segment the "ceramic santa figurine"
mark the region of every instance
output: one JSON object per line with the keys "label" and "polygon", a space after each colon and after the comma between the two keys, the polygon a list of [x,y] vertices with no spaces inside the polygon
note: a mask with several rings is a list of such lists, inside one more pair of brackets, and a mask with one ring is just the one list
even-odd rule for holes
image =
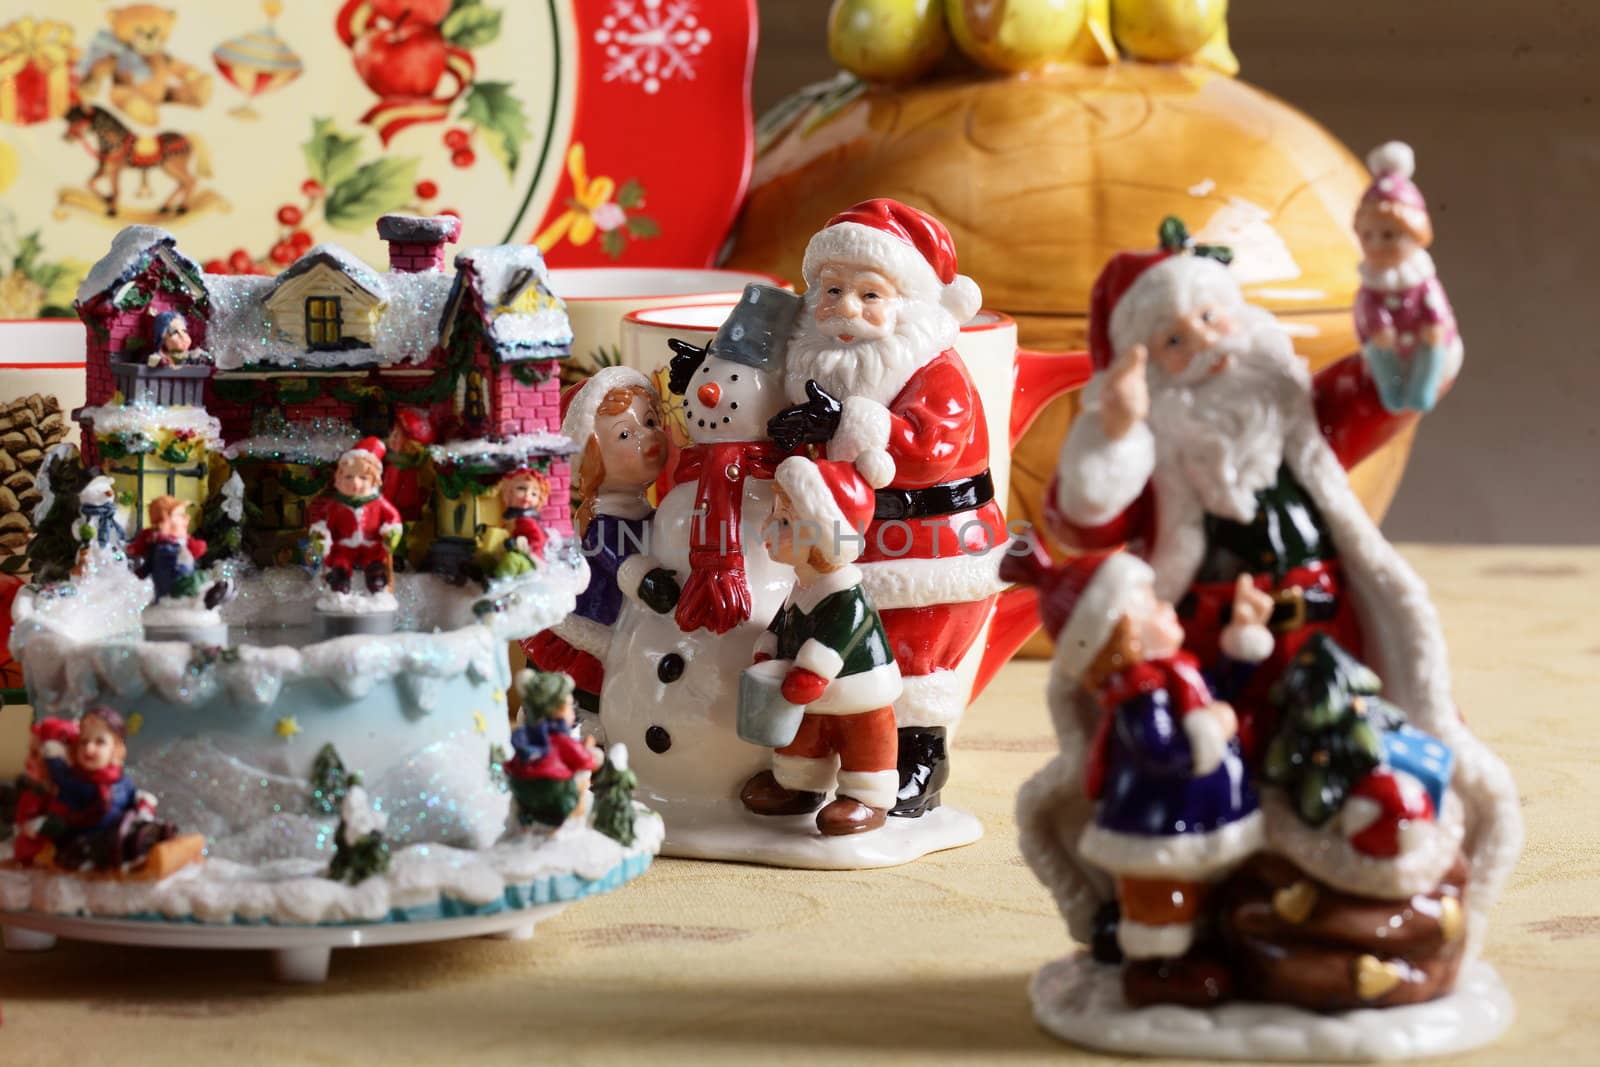
{"label": "ceramic santa figurine", "polygon": [[[597,716],[604,673],[602,662],[625,599],[618,575],[625,562],[648,545],[647,523],[654,510],[646,495],[668,461],[668,444],[657,392],[643,373],[627,366],[604,367],[566,397],[562,433],[580,449],[573,482],[579,501],[574,520],[591,577],[570,616],[526,645],[531,663],[543,670],[564,672],[574,679],[579,708]],[[660,568],[639,577],[641,587],[629,591],[659,612],[671,612],[680,591],[672,571]]]}
{"label": "ceramic santa figurine", "polygon": [[863,201],[833,218],[811,239],[804,258],[805,302],[786,355],[785,384],[791,405],[770,422],[770,436],[787,450],[812,445],[830,459],[855,463],[878,493],[860,564],[866,591],[879,610],[905,684],[897,704],[901,780],[894,815],[917,816],[937,805],[948,771],[945,735],[965,710],[969,694],[958,684],[955,669],[974,644],[999,590],[998,561],[1005,548],[1004,523],[989,471],[987,424],[977,390],[954,346],[961,326],[978,311],[982,296],[972,280],[958,273],[954,243],[944,226],[926,213],[890,199]]}
{"label": "ceramic santa figurine", "polygon": [[[778,466],[774,508],[764,537],[772,558],[795,567],[794,589],[757,646],[752,681],[771,680],[785,712],[802,711],[788,737],[745,736],[748,741],[776,743],[771,770],[759,772],[745,784],[740,799],[754,814],[771,816],[816,814],[816,827],[824,836],[838,837],[882,828],[898,792],[897,739],[893,702],[901,694],[901,680],[883,626],[864,589],[861,570],[853,564],[860,552],[859,533],[871,522],[874,492],[850,464],[791,457]],[[761,694],[760,685],[744,685],[741,692],[741,725],[753,710],[747,705]]]}
{"label": "ceramic santa figurine", "polygon": [[[309,528],[315,555],[320,555],[328,594],[317,603],[319,615],[325,622],[337,616],[345,620],[346,632],[378,632],[379,627],[391,626],[397,605],[391,592],[393,580],[392,553],[402,533],[402,519],[398,510],[381,493],[385,447],[377,437],[367,437],[342,454],[337,463],[333,480],[333,490],[320,519]],[[357,579],[361,589],[352,588]]]}
{"label": "ceramic santa figurine", "polygon": [[1434,236],[1424,196],[1412,180],[1415,169],[1414,151],[1404,142],[1390,142],[1375,148],[1366,161],[1374,179],[1358,206],[1353,224],[1363,252],[1355,311],[1356,326],[1370,374],[1385,406],[1392,411],[1431,412],[1443,386],[1457,375],[1464,355],[1455,317],[1428,250]]}

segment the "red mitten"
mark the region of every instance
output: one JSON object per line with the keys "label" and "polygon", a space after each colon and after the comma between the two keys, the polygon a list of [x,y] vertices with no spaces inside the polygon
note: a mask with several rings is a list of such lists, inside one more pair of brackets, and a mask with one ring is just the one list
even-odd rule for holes
{"label": "red mitten", "polygon": [[752,663],[757,664],[770,660],[774,658],[771,653],[763,652],[755,652]]}
{"label": "red mitten", "polygon": [[809,670],[802,668],[794,668],[786,675],[781,691],[784,698],[794,705],[808,705],[820,698],[829,684],[829,680]]}

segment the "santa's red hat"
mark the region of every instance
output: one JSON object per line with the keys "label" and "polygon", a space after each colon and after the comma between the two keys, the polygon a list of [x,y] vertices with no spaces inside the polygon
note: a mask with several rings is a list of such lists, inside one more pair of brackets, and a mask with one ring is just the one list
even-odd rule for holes
{"label": "santa's red hat", "polygon": [[831,262],[849,262],[871,267],[890,279],[902,292],[917,299],[937,301],[961,324],[975,316],[982,303],[981,291],[972,279],[958,273],[954,242],[944,225],[927,213],[891,199],[879,198],[861,202],[833,217],[808,243],[801,272],[809,288],[815,286],[822,266]]}
{"label": "santa's red hat", "polygon": [[601,403],[607,395],[617,389],[631,387],[640,388],[653,395],[655,391],[646,375],[634,368],[618,365],[603,368],[577,387],[569,390],[562,396],[562,420],[561,432],[580,449],[584,448],[594,431],[594,421]]}
{"label": "santa's red hat", "polygon": [[436,439],[435,429],[428,413],[422,409],[410,407],[402,407],[395,413],[395,422],[405,437],[424,445],[432,445]]}
{"label": "santa's red hat", "polygon": [[375,461],[381,466],[386,454],[386,448],[381,439],[375,436],[370,436],[360,440],[353,446],[342,454],[339,461],[341,464],[351,458],[369,458]]}
{"label": "santa's red hat", "polygon": [[1093,370],[1104,372],[1122,351],[1145,341],[1178,308],[1194,307],[1200,301],[1214,301],[1231,307],[1243,302],[1242,292],[1227,267],[1232,253],[1218,246],[1193,244],[1182,221],[1169,216],[1160,227],[1160,246],[1154,250],[1126,251],[1114,255],[1100,273],[1091,292],[1089,315],[1089,346]]}
{"label": "santa's red hat", "polygon": [[827,460],[815,461],[798,456],[784,460],[776,469],[775,480],[787,495],[799,517],[817,527],[814,533],[815,546],[831,564],[840,565],[852,562],[858,557],[863,546],[860,535],[874,516],[875,492],[851,463]]}
{"label": "santa's red hat", "polygon": [[1118,624],[1131,608],[1139,592],[1153,587],[1154,573],[1150,565],[1125,550],[1107,554],[1079,557],[1058,568],[1052,594],[1053,605],[1067,619],[1056,640],[1056,663],[1072,678],[1080,678],[1107,644]]}
{"label": "santa's red hat", "polygon": [[1340,826],[1355,850],[1366,855],[1385,858],[1396,857],[1420,845],[1436,816],[1431,798],[1423,784],[1412,775],[1385,767],[1380,767],[1370,773],[1352,788],[1340,811]]}

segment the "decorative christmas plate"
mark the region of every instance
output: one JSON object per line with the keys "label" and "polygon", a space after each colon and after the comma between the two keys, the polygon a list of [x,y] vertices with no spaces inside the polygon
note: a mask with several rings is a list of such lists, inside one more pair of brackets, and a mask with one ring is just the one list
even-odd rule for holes
{"label": "decorative christmas plate", "polygon": [[748,92],[756,32],[753,0],[285,0],[209,5],[107,4],[101,0],[22,1],[0,28],[0,319],[68,313],[73,288],[116,228],[149,222],[171,230],[214,272],[275,272],[317,242],[333,240],[373,261],[382,259],[372,223],[384,212],[464,213],[466,245],[536,241],[554,265],[707,266],[722,242],[748,182],[752,134]]}

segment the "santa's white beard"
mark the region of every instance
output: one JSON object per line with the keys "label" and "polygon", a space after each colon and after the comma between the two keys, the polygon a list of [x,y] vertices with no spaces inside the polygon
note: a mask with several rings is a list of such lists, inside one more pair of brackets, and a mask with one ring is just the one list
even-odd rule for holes
{"label": "santa's white beard", "polygon": [[792,403],[806,402],[805,382],[813,380],[834,397],[862,396],[886,405],[900,392],[914,372],[944,350],[954,347],[961,325],[936,301],[903,299],[897,311],[896,327],[890,335],[874,340],[861,339],[847,344],[819,330],[815,318],[812,290],[786,350],[785,389]]}
{"label": "santa's white beard", "polygon": [[[1150,425],[1169,461],[1176,464],[1208,513],[1249,523],[1256,513],[1256,493],[1274,483],[1283,458],[1286,428],[1297,408],[1306,404],[1309,379],[1288,338],[1267,312],[1248,307],[1240,310],[1241,328],[1212,350],[1197,356],[1183,375],[1171,379],[1152,362],[1148,373],[1151,392]],[[1226,356],[1230,366],[1214,376],[1207,372]]]}

